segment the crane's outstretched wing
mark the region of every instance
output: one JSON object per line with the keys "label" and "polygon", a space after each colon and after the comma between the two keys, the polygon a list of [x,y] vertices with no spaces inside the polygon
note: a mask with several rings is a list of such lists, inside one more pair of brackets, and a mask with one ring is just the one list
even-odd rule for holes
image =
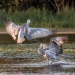
{"label": "crane's outstretched wing", "polygon": [[27,30],[27,32],[26,36],[28,40],[30,40],[40,38],[47,37],[47,36],[55,34],[57,32],[55,30],[51,30],[43,28],[30,28],[30,26]]}
{"label": "crane's outstretched wing", "polygon": [[44,43],[49,43],[51,38],[62,36],[67,36],[68,40],[68,43],[75,43],[75,30],[71,30],[67,29],[69,30],[56,30],[58,31],[54,34],[47,36],[48,37],[38,38],[36,39],[39,43],[43,42]]}
{"label": "crane's outstretched wing", "polygon": [[24,34],[24,32],[21,28],[18,34],[17,43],[21,43],[25,41]]}
{"label": "crane's outstretched wing", "polygon": [[16,36],[18,33],[20,28],[21,27],[17,25],[11,21],[7,21],[6,26],[6,31],[12,36],[14,40],[16,40]]}

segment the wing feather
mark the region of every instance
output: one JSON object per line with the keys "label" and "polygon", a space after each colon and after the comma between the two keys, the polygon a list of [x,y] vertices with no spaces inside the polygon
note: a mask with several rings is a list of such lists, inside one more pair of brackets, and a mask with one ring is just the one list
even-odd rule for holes
{"label": "wing feather", "polygon": [[55,33],[55,30],[51,30],[43,28],[37,28],[35,29],[31,29],[31,33],[28,35],[30,35],[30,39],[33,39],[45,37],[51,35]]}
{"label": "wing feather", "polygon": [[25,41],[24,34],[24,32],[21,28],[18,34],[18,35],[17,43],[23,43],[21,42]]}

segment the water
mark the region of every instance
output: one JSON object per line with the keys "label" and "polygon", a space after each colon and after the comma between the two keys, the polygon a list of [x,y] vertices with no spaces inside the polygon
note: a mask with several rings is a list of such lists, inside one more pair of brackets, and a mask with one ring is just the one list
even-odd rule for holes
{"label": "water", "polygon": [[46,74],[49,75],[47,74],[51,75],[49,74],[54,75],[61,75],[59,74],[64,75],[75,75],[75,63],[71,61],[67,62],[67,61],[62,63],[60,62],[56,63],[58,62],[53,62],[53,64],[48,66],[45,60],[42,60],[38,58],[0,58],[0,75],[27,75],[25,74],[29,75],[27,74],[35,75],[39,75],[44,74],[42,75]]}
{"label": "water", "polygon": [[34,44],[32,45],[30,44],[22,46],[24,45],[18,45],[18,46],[14,44],[15,45],[9,44],[11,45],[0,45],[0,75],[75,75],[75,53],[70,51],[71,52],[69,52],[64,56],[63,54],[63,57],[66,62],[62,61],[63,62],[60,62],[56,63],[58,62],[53,62],[53,64],[48,66],[47,63],[46,59],[45,59],[37,53],[38,46],[37,43],[35,47],[33,46]]}

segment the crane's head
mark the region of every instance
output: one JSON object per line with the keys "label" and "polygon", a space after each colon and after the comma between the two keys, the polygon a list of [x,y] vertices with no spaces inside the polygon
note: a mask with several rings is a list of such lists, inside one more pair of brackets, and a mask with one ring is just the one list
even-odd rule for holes
{"label": "crane's head", "polygon": [[68,42],[68,37],[66,36],[60,36],[58,37],[52,38],[52,41],[56,42],[58,45],[61,45]]}
{"label": "crane's head", "polygon": [[27,21],[27,25],[29,25],[31,22],[29,18]]}

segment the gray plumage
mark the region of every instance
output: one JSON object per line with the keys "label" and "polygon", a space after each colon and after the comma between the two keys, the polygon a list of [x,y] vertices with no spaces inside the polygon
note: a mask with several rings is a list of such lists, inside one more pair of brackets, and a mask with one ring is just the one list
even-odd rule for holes
{"label": "gray plumage", "polygon": [[35,28],[29,27],[30,22],[31,23],[30,19],[28,19],[26,24],[24,24],[21,26],[17,25],[11,21],[8,21],[6,24],[6,31],[12,36],[15,41],[16,39],[16,35],[18,35],[17,42],[18,43],[23,43],[21,42],[25,41],[24,35],[25,36],[26,36],[27,39],[30,40],[39,38],[46,37],[55,33],[57,32],[55,30],[51,30],[43,28]]}
{"label": "gray plumage", "polygon": [[[64,42],[62,38],[63,37],[54,37],[56,38],[51,38],[50,44],[51,45],[46,47],[48,48],[43,49],[43,46],[44,44],[40,44],[40,46],[38,50],[38,53],[42,55],[47,59],[48,63],[49,66],[49,62],[50,58],[52,61],[57,60],[59,60],[59,55],[63,53],[62,45]],[[66,37],[65,39],[67,40]],[[46,46],[47,45],[45,45],[45,46]],[[51,63],[52,63],[52,62],[51,61]]]}
{"label": "gray plumage", "polygon": [[[55,33],[56,31],[55,30],[51,30],[43,28],[34,28],[30,27],[26,24],[25,24],[20,27],[23,29],[20,30],[19,35],[21,39],[25,40],[24,37],[25,35],[27,39],[30,40],[39,38],[46,37]],[[21,41],[21,43],[22,43],[22,42]]]}
{"label": "gray plumage", "polygon": [[45,50],[49,50],[49,46],[46,44],[40,44],[40,47],[38,49],[38,53],[42,55],[45,55]]}
{"label": "gray plumage", "polygon": [[27,27],[25,28],[26,32],[25,30],[25,35],[28,40],[39,38],[45,37],[50,35],[54,33],[53,30],[50,30],[42,28],[35,28]]}
{"label": "gray plumage", "polygon": [[20,31],[19,29],[18,36],[17,43],[21,43],[25,41],[25,38],[24,38],[26,30],[25,28],[26,26],[26,28],[30,26],[29,25],[31,22],[29,18],[27,21],[27,23],[26,23],[21,26],[20,27]]}

